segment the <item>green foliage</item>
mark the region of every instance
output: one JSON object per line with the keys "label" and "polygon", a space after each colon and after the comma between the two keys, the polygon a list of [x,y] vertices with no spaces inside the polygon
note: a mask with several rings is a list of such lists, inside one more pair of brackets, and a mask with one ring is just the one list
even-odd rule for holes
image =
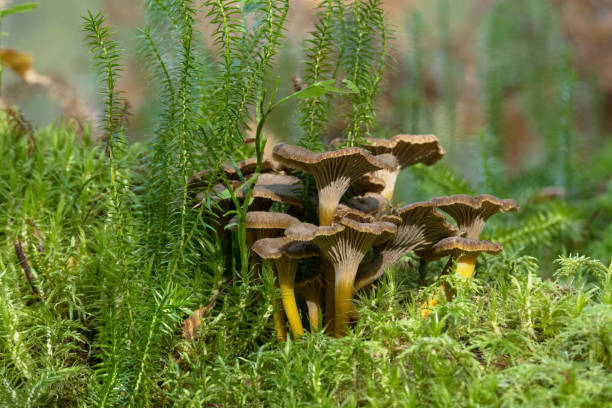
{"label": "green foliage", "polygon": [[[273,305],[278,296],[271,271],[249,268],[244,219],[249,203],[236,206],[237,230],[230,238],[219,226],[211,185],[225,182],[219,168],[255,154],[261,164],[269,121],[280,106],[297,99],[303,146],[320,151],[328,139],[332,118],[345,121],[349,146],[377,132],[376,103],[390,59],[390,32],[379,0],[322,0],[307,44],[300,90],[277,99],[279,82],[270,81],[286,28],[289,0],[280,0],[146,0],[147,26],[140,31],[143,60],[157,89],[158,119],[153,138],[142,145],[126,143],[126,105],[118,86],[121,52],[101,14],[87,14],[82,25],[102,87],[104,146],[61,125],[28,133],[12,116],[0,116],[0,154],[5,162],[0,171],[0,406],[424,406],[603,406],[612,399],[612,308],[612,266],[606,268],[611,247],[612,190],[609,185],[609,145],[593,161],[592,178],[579,174],[575,155],[573,109],[578,85],[548,6],[541,2],[496,2],[483,28],[483,111],[487,114],[477,161],[470,144],[460,144],[454,79],[460,71],[452,51],[451,2],[439,0],[435,5],[443,56],[439,56],[444,121],[454,152],[446,163],[430,167],[418,165],[405,173],[409,202],[441,195],[489,192],[517,198],[523,208],[518,214],[492,217],[482,237],[503,243],[506,251],[498,257],[480,256],[475,280],[466,281],[450,275],[440,277],[443,262],[427,265],[424,289],[415,259],[408,254],[371,289],[358,295],[359,320],[346,338],[334,339],[315,332],[298,342],[279,343],[274,340]],[[503,95],[517,89],[534,125],[551,149],[545,160],[511,176],[503,166]],[[401,129],[427,132],[435,120],[424,100],[427,54],[420,46],[426,35],[426,15],[417,11],[409,21],[414,49],[408,61],[410,90],[401,89]],[[190,199],[188,178],[202,168],[212,169],[202,202]],[[421,302],[438,293],[442,281],[456,294],[450,302],[442,295],[430,319],[419,318]],[[181,321],[206,304],[195,341],[181,338]],[[199,16],[214,28],[210,42],[200,43]],[[32,278],[26,277],[16,243],[30,267]],[[549,185],[565,188],[548,197],[541,190]],[[551,93],[555,106],[538,106]],[[255,148],[243,145],[245,138],[255,135]],[[593,256],[566,255],[578,249]],[[534,66],[516,68],[525,59]],[[534,37],[537,49],[524,44]]]}

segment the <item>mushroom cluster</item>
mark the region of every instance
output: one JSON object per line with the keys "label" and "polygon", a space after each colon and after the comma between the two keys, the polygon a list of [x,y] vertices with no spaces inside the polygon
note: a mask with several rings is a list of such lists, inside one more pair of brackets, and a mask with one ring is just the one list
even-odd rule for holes
{"label": "mushroom cluster", "polygon": [[[225,182],[216,184],[209,179],[210,171],[199,172],[190,180],[190,190],[200,205],[218,209],[218,233],[236,222],[224,216],[235,202],[230,199],[227,189],[231,189],[234,199],[242,200],[245,196],[243,186],[250,177],[257,177],[251,192],[252,199],[246,217],[247,243],[251,250],[250,262],[255,266],[266,262],[273,271],[281,295],[274,316],[277,339],[284,340],[287,335],[287,324],[293,337],[298,339],[304,335],[306,322],[310,331],[324,329],[328,334],[338,337],[345,335],[350,324],[358,318],[352,299],[358,291],[369,286],[407,253],[413,250],[424,262],[449,255],[457,264],[457,273],[467,278],[472,277],[479,252],[495,254],[502,250],[501,244],[478,239],[487,219],[496,213],[516,210],[519,206],[512,200],[504,200],[488,195],[472,197],[461,195],[441,197],[397,208],[391,204],[398,174],[402,169],[417,163],[433,165],[446,154],[435,135],[398,135],[390,139],[367,139],[361,146],[316,153],[297,145],[281,144],[274,146],[272,158],[263,161],[257,175],[255,159],[249,159],[222,170]],[[449,223],[440,209],[455,220],[456,225]],[[434,303],[428,302],[423,307],[425,316]],[[304,305],[304,313],[300,314],[300,305]]]}

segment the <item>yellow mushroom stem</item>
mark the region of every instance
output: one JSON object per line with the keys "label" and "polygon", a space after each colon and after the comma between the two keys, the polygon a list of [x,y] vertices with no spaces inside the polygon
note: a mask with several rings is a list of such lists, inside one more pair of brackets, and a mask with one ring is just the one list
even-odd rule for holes
{"label": "yellow mushroom stem", "polygon": [[293,259],[287,259],[286,257],[282,257],[275,262],[278,274],[281,293],[281,298],[293,337],[296,339],[303,337],[304,332],[295,297],[294,289],[295,283],[295,276],[297,268],[297,260]]}
{"label": "yellow mushroom stem", "polygon": [[306,297],[306,304],[308,312],[308,316],[310,327],[311,332],[317,331],[319,328],[319,320],[320,300],[312,297]]}
{"label": "yellow mushroom stem", "polygon": [[285,325],[286,321],[286,317],[280,299],[276,299],[274,302],[274,309],[273,315],[274,325],[276,333],[276,337],[278,341],[285,342],[286,340],[287,333]]}
{"label": "yellow mushroom stem", "polygon": [[472,278],[474,275],[475,266],[476,260],[479,254],[478,252],[472,252],[474,253],[469,253],[459,258],[457,262],[457,266],[456,273],[461,276],[465,278]]}
{"label": "yellow mushroom stem", "polygon": [[351,281],[346,279],[336,281],[335,308],[335,328],[334,333],[336,337],[340,337],[346,335],[346,328],[355,313],[355,308],[353,302],[353,285]]}
{"label": "yellow mushroom stem", "polygon": [[[456,274],[464,278],[472,278],[474,275],[476,260],[480,252],[473,252],[461,256],[457,261]],[[429,299],[422,304],[421,317],[424,318],[428,317],[432,312],[434,307],[438,304],[437,295],[436,297]],[[446,284],[441,284],[438,294],[444,293],[446,299],[450,301],[452,298],[452,294]]]}
{"label": "yellow mushroom stem", "polygon": [[385,183],[385,187],[379,194],[391,203],[393,196],[394,192],[394,188],[399,174],[399,169],[392,171],[384,170],[380,170],[373,173],[373,175],[382,179]]}
{"label": "yellow mushroom stem", "polygon": [[[339,203],[342,196],[348,189],[352,181],[347,177],[340,177],[339,179],[335,180],[319,189],[318,194],[318,199],[319,201],[318,208],[319,226],[330,226],[332,223],[333,217],[336,212]],[[317,183],[318,186],[321,183]]]}
{"label": "yellow mushroom stem", "polygon": [[355,307],[353,301],[354,287],[355,277],[358,265],[353,265],[354,262],[348,262],[336,266],[335,275],[335,311],[334,334],[337,338],[346,335],[347,326],[356,313]]}
{"label": "yellow mushroom stem", "polygon": [[335,278],[334,269],[331,263],[327,260],[323,260],[322,267],[324,271],[325,275],[325,318],[326,332],[333,337],[334,333],[335,300]]}

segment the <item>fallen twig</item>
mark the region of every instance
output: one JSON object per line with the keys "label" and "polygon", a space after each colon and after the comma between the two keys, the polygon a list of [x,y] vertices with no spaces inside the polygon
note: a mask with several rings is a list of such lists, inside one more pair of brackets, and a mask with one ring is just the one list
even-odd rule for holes
{"label": "fallen twig", "polygon": [[26,256],[20,242],[16,237],[14,246],[17,257],[21,266],[24,271],[26,277],[33,291],[36,295],[41,296],[36,286],[36,283]]}

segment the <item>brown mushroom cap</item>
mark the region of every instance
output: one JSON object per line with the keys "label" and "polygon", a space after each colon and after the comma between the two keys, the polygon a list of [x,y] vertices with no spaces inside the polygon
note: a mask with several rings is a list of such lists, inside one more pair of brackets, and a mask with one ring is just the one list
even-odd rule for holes
{"label": "brown mushroom cap", "polygon": [[[221,171],[223,171],[231,183],[235,185],[240,185],[240,177],[238,171],[238,169],[245,178],[255,172],[257,164],[257,158],[249,158],[236,163],[236,167],[230,166],[223,166]],[[210,178],[213,173],[212,169],[205,169],[194,174],[188,181],[188,190],[191,192],[198,192],[207,188],[210,183],[219,181],[218,177],[211,181]],[[260,172],[263,173],[279,171],[279,163],[271,159],[263,159],[262,162]]]}
{"label": "brown mushroom cap", "polygon": [[386,185],[383,179],[379,177],[374,176],[373,173],[367,173],[362,176],[356,180],[352,186],[351,191],[364,194],[371,192],[374,193],[379,193],[384,190]]}
{"label": "brown mushroom cap", "polygon": [[379,193],[388,200],[392,199],[397,178],[401,169],[417,163],[423,163],[427,165],[432,165],[441,159],[445,153],[438,140],[434,135],[397,135],[391,139],[367,138],[368,145],[364,145],[363,147],[373,153],[378,158],[392,164],[393,170],[381,169],[372,173],[372,175],[381,179],[385,182],[385,189]]}
{"label": "brown mushroom cap", "polygon": [[389,266],[399,261],[403,255],[410,251],[426,251],[433,245],[444,238],[456,235],[457,229],[446,221],[444,215],[438,212],[431,201],[416,203],[403,207],[397,211],[397,214],[391,217],[385,216],[380,219],[392,221],[398,217],[402,220],[397,226],[397,231],[393,238],[376,247],[373,256],[360,266],[356,282],[356,290],[368,285],[380,277]]}
{"label": "brown mushroom cap", "polygon": [[478,240],[457,236],[444,239],[435,244],[432,248],[432,252],[434,256],[441,257],[448,255],[471,254],[476,254],[484,252],[494,255],[500,253],[503,249],[502,244],[484,240]]}
{"label": "brown mushroom cap", "polygon": [[501,199],[487,194],[474,197],[462,194],[460,195],[438,197],[431,200],[436,206],[451,216],[456,221],[460,231],[464,233],[467,238],[473,239],[477,239],[482,231],[487,220],[493,215],[500,212],[515,211],[519,208],[518,204],[512,199]]}
{"label": "brown mushroom cap", "polygon": [[399,134],[390,139],[372,138],[366,139],[370,145],[364,145],[363,147],[371,152],[375,155],[386,154],[392,154],[396,158],[401,169],[417,163],[422,163],[429,166],[434,164],[444,156],[445,152],[438,139],[435,135],[413,135]]}
{"label": "brown mushroom cap", "polygon": [[363,222],[367,223],[377,221],[374,217],[361,211],[357,209],[352,208],[342,204],[339,204],[336,211],[334,215],[333,222],[339,222],[339,220],[346,217],[354,220],[359,222]]}
{"label": "brown mushroom cap", "polygon": [[382,169],[394,170],[382,161],[377,159],[365,150],[358,148],[350,148],[318,154],[298,146],[285,144],[279,144],[273,148],[273,155],[276,160],[290,167],[312,174],[318,189],[320,225],[329,225],[340,199],[353,182],[366,173]]}
{"label": "brown mushroom cap", "polygon": [[364,195],[353,197],[347,200],[346,202],[349,207],[356,209],[368,214],[377,214],[390,207],[389,201],[379,194],[369,192]]}
{"label": "brown mushroom cap", "polygon": [[299,241],[289,237],[283,236],[285,237],[267,238],[259,239],[253,244],[252,249],[260,258],[270,260],[279,259],[284,256],[289,258],[296,259],[315,256],[319,253],[318,249],[311,243],[306,241]]}
{"label": "brown mushroom cap", "polygon": [[[252,193],[253,198],[269,202],[267,207],[254,205],[255,209],[260,210],[265,210],[274,202],[278,202],[288,204],[298,208],[303,207],[302,196],[303,186],[298,178],[293,176],[278,174],[267,173],[265,174],[260,174],[254,187]],[[244,199],[246,192],[244,188],[240,188],[235,195],[240,199]]]}
{"label": "brown mushroom cap", "polygon": [[305,294],[309,292],[320,292],[323,288],[323,282],[320,276],[315,275],[296,283],[295,288],[296,295],[304,297]]}
{"label": "brown mushroom cap", "polygon": [[[246,228],[249,230],[255,230],[257,239],[278,237],[283,234],[284,230],[291,225],[300,222],[298,219],[288,214],[276,212],[258,211],[251,211],[246,213]],[[236,224],[238,221],[237,215],[230,220],[230,224]]]}
{"label": "brown mushroom cap", "polygon": [[[237,163],[235,168],[231,166],[225,166],[224,170],[228,178],[233,179],[239,179],[240,177],[238,170],[240,170],[240,172],[245,178],[255,172],[257,165],[257,158],[248,158]],[[278,162],[270,159],[263,159],[261,165],[260,173],[265,173],[275,171],[277,171]]]}

